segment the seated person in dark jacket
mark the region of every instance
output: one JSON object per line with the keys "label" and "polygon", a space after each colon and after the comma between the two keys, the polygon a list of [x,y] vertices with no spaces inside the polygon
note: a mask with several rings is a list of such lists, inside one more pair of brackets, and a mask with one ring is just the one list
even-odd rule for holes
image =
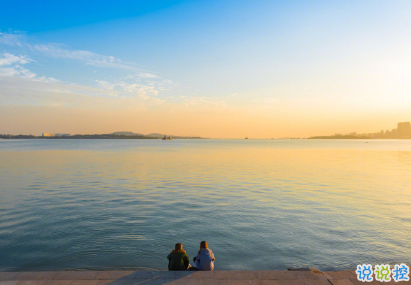
{"label": "seated person in dark jacket", "polygon": [[168,268],[171,271],[183,270],[187,270],[187,269],[189,265],[189,258],[185,251],[183,250],[183,246],[180,242],[175,245],[175,248],[167,257],[169,261]]}

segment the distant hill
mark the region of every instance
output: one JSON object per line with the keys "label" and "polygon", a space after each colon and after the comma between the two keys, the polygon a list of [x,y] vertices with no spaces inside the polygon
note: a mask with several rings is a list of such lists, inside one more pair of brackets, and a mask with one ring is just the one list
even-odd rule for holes
{"label": "distant hill", "polygon": [[164,134],[155,133],[151,133],[144,136],[150,137],[157,138],[163,138],[164,136]]}
{"label": "distant hill", "polygon": [[130,132],[115,132],[110,134],[114,135],[129,136],[143,136],[153,138],[163,138],[164,136],[164,134],[156,133],[151,133],[147,135],[142,134],[138,133]]}
{"label": "distant hill", "polygon": [[143,134],[130,132],[113,132],[115,133],[111,133],[111,135],[129,136],[144,136]]}

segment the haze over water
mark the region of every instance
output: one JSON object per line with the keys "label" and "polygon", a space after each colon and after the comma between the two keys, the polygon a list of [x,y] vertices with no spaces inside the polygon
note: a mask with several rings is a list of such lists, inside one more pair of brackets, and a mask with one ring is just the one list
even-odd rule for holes
{"label": "haze over water", "polygon": [[357,264],[410,263],[411,207],[411,141],[397,140],[203,140],[2,140],[0,144],[0,270],[54,270],[76,268],[115,269],[124,268],[167,268],[167,255],[178,241],[182,243],[191,259],[195,256],[200,240],[206,240],[216,256],[216,269],[268,270],[295,267],[316,266],[322,270],[354,268]]}

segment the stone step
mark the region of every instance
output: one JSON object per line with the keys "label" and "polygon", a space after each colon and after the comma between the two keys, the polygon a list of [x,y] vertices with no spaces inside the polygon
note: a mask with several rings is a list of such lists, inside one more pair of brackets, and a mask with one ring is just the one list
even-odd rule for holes
{"label": "stone step", "polygon": [[[322,272],[316,268],[310,268],[310,270],[282,270],[260,271],[152,271],[47,271],[25,272],[0,272],[0,285],[104,285],[108,284],[115,285],[134,285],[138,284],[151,285],[163,284],[174,285],[195,284],[204,285],[208,284],[213,285],[240,285],[244,284],[255,285],[363,285],[393,285],[395,281],[389,282],[379,282],[375,281],[368,283],[358,281],[354,270],[334,271]],[[411,285],[410,281],[406,282],[396,282],[397,285]]]}

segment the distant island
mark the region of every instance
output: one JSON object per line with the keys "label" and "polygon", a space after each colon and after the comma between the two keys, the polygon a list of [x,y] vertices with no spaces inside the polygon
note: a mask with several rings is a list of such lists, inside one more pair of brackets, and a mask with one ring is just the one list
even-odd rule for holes
{"label": "distant island", "polygon": [[[157,133],[153,133],[146,135],[137,133],[129,132],[115,132],[108,134],[88,134],[82,135],[78,134],[74,135],[67,134],[53,133],[44,133],[40,136],[28,135],[19,134],[19,135],[4,134],[0,134],[0,139],[161,139],[165,135]],[[201,137],[195,136],[180,136],[170,135],[174,139],[202,139]]]}

